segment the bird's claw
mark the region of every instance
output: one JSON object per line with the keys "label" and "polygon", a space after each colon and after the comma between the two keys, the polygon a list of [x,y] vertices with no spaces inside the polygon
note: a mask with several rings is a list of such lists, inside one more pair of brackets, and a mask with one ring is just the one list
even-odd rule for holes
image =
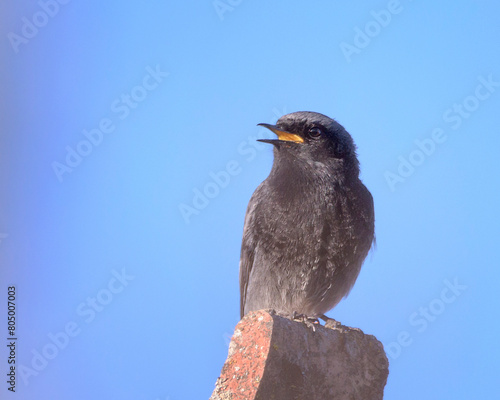
{"label": "bird's claw", "polygon": [[295,311],[294,311],[291,319],[297,321],[304,323],[306,326],[310,328],[315,332],[315,325],[319,325],[319,322],[318,318],[312,317],[310,317],[304,314],[300,314]]}
{"label": "bird's claw", "polygon": [[341,323],[336,320],[332,318],[327,317],[327,316],[323,314],[318,316],[321,318],[324,322],[325,320],[325,327],[330,328],[335,328],[341,325]]}

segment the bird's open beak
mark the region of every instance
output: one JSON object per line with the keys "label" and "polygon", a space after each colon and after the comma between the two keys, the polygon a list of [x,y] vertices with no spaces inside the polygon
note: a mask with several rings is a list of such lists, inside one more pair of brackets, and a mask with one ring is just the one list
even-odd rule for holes
{"label": "bird's open beak", "polygon": [[[304,139],[298,135],[280,130],[274,125],[263,123],[259,123],[258,126],[262,126],[270,130],[278,136],[278,140],[281,141],[293,142],[298,143],[303,143]],[[276,141],[266,139],[262,139],[258,141],[272,143]]]}

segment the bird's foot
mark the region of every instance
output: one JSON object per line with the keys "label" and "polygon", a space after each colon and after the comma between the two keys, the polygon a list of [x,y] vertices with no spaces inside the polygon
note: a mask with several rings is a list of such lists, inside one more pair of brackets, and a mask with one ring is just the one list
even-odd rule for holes
{"label": "bird's foot", "polygon": [[308,327],[312,329],[315,333],[315,325],[319,325],[319,321],[318,318],[312,317],[310,317],[304,314],[300,314],[295,311],[294,311],[291,317],[292,320],[298,321],[303,323]]}
{"label": "bird's foot", "polygon": [[318,316],[325,322],[324,326],[328,328],[335,328],[341,325],[341,323],[332,318],[329,318],[323,314]]}

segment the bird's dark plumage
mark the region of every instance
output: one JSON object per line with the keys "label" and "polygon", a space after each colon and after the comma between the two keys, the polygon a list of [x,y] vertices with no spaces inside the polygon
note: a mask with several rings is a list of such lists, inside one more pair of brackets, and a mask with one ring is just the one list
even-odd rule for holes
{"label": "bird's dark plumage", "polygon": [[337,122],[322,114],[311,112],[296,112],[281,117],[275,125],[261,124],[278,135],[278,140],[261,140],[274,145],[274,163],[268,178],[257,188],[250,200],[245,219],[240,265],[240,309],[242,317],[250,311],[267,308],[287,313],[297,312],[312,317],[318,317],[334,307],[351,289],[374,239],[374,208],[371,194],[359,179],[359,163],[357,159],[355,145],[349,133]]}

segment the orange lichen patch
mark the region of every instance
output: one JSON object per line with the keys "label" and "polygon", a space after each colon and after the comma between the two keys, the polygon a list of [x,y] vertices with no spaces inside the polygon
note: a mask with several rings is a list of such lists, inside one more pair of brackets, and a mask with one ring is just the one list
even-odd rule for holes
{"label": "orange lichen patch", "polygon": [[245,400],[254,397],[257,392],[261,378],[264,374],[264,370],[270,347],[272,331],[273,319],[268,313],[250,313],[241,320],[236,327],[232,340],[228,358],[221,372],[219,383],[221,389],[232,394],[231,400]]}

